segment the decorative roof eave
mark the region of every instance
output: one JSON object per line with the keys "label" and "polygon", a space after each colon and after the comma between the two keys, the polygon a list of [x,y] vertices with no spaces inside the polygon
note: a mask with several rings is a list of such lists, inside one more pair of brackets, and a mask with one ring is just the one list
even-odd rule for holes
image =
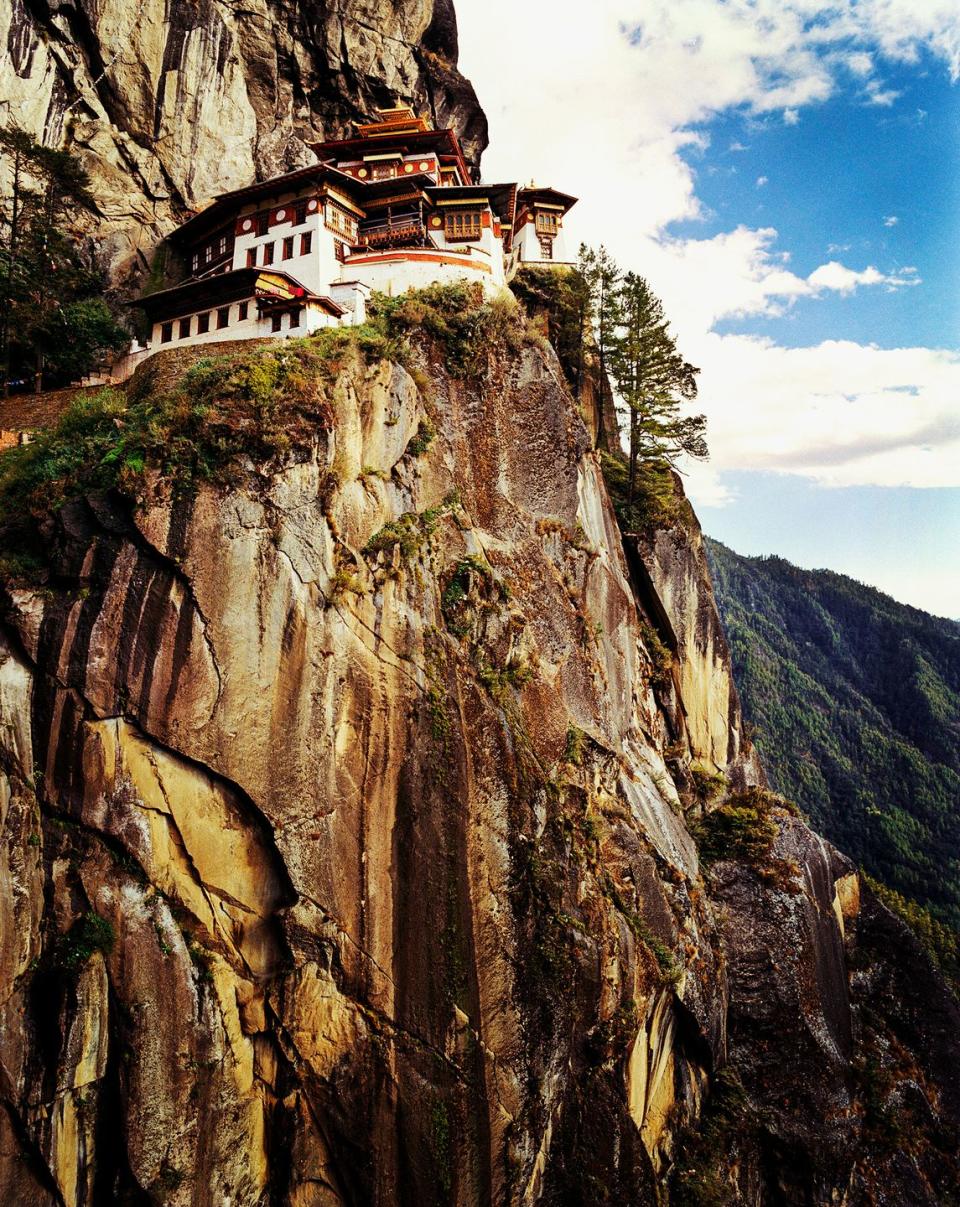
{"label": "decorative roof eave", "polygon": [[230,221],[238,204],[242,204],[260,197],[267,197],[295,189],[299,184],[312,181],[329,181],[346,190],[355,190],[363,183],[327,164],[318,163],[292,172],[218,195],[213,202],[167,236],[169,242],[176,243],[198,237],[208,230]]}
{"label": "decorative roof eave", "polygon": [[399,130],[406,132],[423,132],[431,129],[427,119],[417,115],[410,105],[397,105],[391,107],[375,109],[378,117],[375,122],[356,125],[356,129],[359,137],[372,138],[381,137]]}
{"label": "decorative roof eave", "polygon": [[344,309],[326,295],[319,295],[309,290],[290,274],[278,269],[242,268],[198,279],[193,279],[135,300],[129,304],[142,308],[152,322],[173,318],[202,309],[248,299],[258,296],[258,286],[264,285],[263,293],[269,293],[270,278],[278,279],[289,288],[289,296],[280,300],[317,303],[336,316],[344,314]]}
{"label": "decorative roof eave", "polygon": [[550,187],[529,186],[518,189],[518,201],[523,204],[530,205],[535,205],[539,202],[546,204],[552,204],[561,206],[565,212],[572,208],[577,202],[578,198],[561,192]]}
{"label": "decorative roof eave", "polygon": [[394,176],[375,181],[361,180],[348,177],[359,191],[358,197],[361,207],[377,201],[382,197],[396,191],[400,187],[416,189],[423,193],[435,187],[435,180],[428,174],[418,172]]}
{"label": "decorative roof eave", "polygon": [[333,157],[343,158],[354,153],[360,158],[374,146],[388,151],[394,142],[398,147],[423,148],[439,150],[442,146],[461,170],[464,180],[471,180],[471,173],[454,130],[448,128],[440,130],[428,130],[405,133],[392,131],[373,137],[355,137],[350,139],[332,140],[309,144],[320,160],[327,162]]}
{"label": "decorative roof eave", "polygon": [[168,236],[168,241],[175,244],[199,239],[204,233],[230,221],[238,205],[257,198],[275,195],[290,190],[300,183],[314,180],[333,186],[357,205],[363,205],[368,198],[373,203],[381,193],[387,193],[396,188],[399,181],[424,190],[436,187],[435,180],[428,174],[418,172],[376,181],[359,179],[328,164],[316,164],[290,173],[219,195],[209,206],[192,217]]}

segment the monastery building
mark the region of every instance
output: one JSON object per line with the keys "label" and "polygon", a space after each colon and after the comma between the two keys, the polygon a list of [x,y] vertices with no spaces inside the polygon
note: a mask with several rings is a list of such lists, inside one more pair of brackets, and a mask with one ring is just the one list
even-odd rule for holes
{"label": "monastery building", "polygon": [[326,326],[362,323],[371,290],[394,294],[436,282],[477,281],[492,295],[504,287],[521,264],[569,265],[562,220],[577,199],[550,188],[475,183],[453,130],[433,130],[407,106],[379,111],[375,122],[358,126],[354,138],[312,144],[319,163],[222,195],[170,235],[168,240],[183,257],[190,275],[181,284],[143,297],[139,302],[151,325],[149,345],[126,360],[136,361],[163,347],[267,336],[304,335]]}

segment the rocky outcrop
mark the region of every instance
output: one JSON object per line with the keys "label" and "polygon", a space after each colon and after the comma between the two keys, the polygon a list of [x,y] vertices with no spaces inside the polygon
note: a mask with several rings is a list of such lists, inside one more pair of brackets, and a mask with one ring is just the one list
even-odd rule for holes
{"label": "rocky outcrop", "polygon": [[646,600],[651,619],[670,649],[676,652],[677,680],[673,701],[674,724],[686,731],[701,768],[708,773],[734,773],[736,788],[765,781],[760,762],[746,735],[727,642],[715,603],[702,533],[696,516],[684,497],[679,477],[674,474],[674,487],[679,497],[677,522],[648,537],[627,539],[639,599]]}
{"label": "rocky outcrop", "polygon": [[[883,909],[861,899],[854,869],[798,820],[776,810],[776,847],[762,867],[723,859],[705,872],[694,840],[707,770],[743,787],[758,778],[721,649],[699,612],[713,609],[694,534],[637,589],[590,442],[550,350],[513,322],[506,342],[492,341],[469,375],[429,344],[408,367],[346,354],[327,391],[333,419],[280,465],[245,464],[231,486],[181,493],[155,477],[137,504],[114,493],[69,503],[49,531],[51,574],[43,587],[8,586],[0,663],[2,762],[0,1175],[16,1202],[222,1204],[653,1203],[698,1184],[719,1187],[717,1202],[935,1202],[957,1166],[942,1138],[958,1117],[948,1073],[957,1033],[941,986],[936,1034],[930,1034],[918,982],[934,976],[917,950],[902,964]],[[737,1130],[720,1155],[700,1145],[724,1075],[738,1078]],[[913,1150],[901,1156],[880,1122],[909,1110]],[[881,1161],[900,1168],[914,1198],[882,1198]],[[727,699],[684,694],[706,662]],[[648,634],[668,622],[677,639],[669,669]]]}
{"label": "rocky outcrop", "polygon": [[766,867],[757,871],[723,862],[710,875],[711,899],[724,914],[729,987],[727,1079],[709,1106],[677,1168],[676,1185],[693,1193],[693,1201],[741,1204],[940,1204],[955,1201],[960,1185],[957,1150],[960,1104],[955,1073],[960,1016],[957,1000],[911,933],[878,902],[848,861],[798,820],[786,818]]}
{"label": "rocky outcrop", "polygon": [[408,102],[439,126],[456,128],[474,165],[486,144],[486,121],[470,84],[458,73],[456,21],[450,0],[353,0],[346,6],[319,0],[200,0],[107,0],[97,3],[61,3],[57,0],[13,0],[0,10],[0,92],[7,109],[0,122],[16,121],[46,145],[72,147],[90,173],[97,212],[83,223],[117,286],[143,279],[157,244],[190,210],[204,206],[217,194],[313,161],[308,142],[346,135],[351,122],[370,119],[374,107]]}

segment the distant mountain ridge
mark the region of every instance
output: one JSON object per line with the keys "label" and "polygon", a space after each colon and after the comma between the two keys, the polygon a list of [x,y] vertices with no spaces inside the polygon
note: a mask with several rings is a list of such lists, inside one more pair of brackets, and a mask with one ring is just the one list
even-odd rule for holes
{"label": "distant mountain ridge", "polygon": [[952,927],[960,924],[960,623],[931,616],[837,573],[803,570],[778,557],[747,558],[708,538],[707,545],[716,596],[730,642],[736,678],[746,716],[756,727],[755,740],[773,786],[798,802],[817,828],[885,883],[924,905]]}

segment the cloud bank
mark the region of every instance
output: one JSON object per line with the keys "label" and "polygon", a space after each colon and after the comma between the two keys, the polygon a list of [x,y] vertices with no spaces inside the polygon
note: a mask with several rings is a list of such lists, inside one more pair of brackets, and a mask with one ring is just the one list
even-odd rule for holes
{"label": "cloud bank", "polygon": [[[925,348],[883,349],[846,341],[805,348],[785,348],[761,337],[717,334],[721,319],[784,314],[801,298],[850,297],[865,289],[900,290],[921,284],[915,268],[888,273],[873,265],[853,266],[840,259],[850,248],[831,245],[831,257],[804,277],[791,270],[789,252],[778,247],[776,229],[740,226],[706,239],[672,237],[670,223],[703,217],[688,153],[707,146],[703,128],[713,116],[734,111],[792,125],[802,121],[804,107],[853,88],[861,103],[890,108],[898,98],[882,76],[889,63],[918,63],[922,52],[938,57],[954,80],[960,79],[960,13],[954,0],[868,0],[826,4],[804,0],[598,0],[587,10],[560,0],[545,21],[541,5],[518,6],[503,0],[458,0],[462,66],[473,78],[490,118],[492,141],[484,166],[486,178],[534,179],[572,191],[582,199],[571,215],[572,238],[605,243],[622,264],[642,270],[664,301],[685,353],[702,367],[699,406],[708,414],[712,462],[691,472],[691,484],[700,503],[720,500],[723,470],[760,468],[808,475],[826,484],[960,485],[960,437],[954,417],[960,395],[960,362],[953,352]],[[727,148],[734,154],[748,148],[736,141]],[[889,229],[898,219],[891,214],[880,221]]]}

